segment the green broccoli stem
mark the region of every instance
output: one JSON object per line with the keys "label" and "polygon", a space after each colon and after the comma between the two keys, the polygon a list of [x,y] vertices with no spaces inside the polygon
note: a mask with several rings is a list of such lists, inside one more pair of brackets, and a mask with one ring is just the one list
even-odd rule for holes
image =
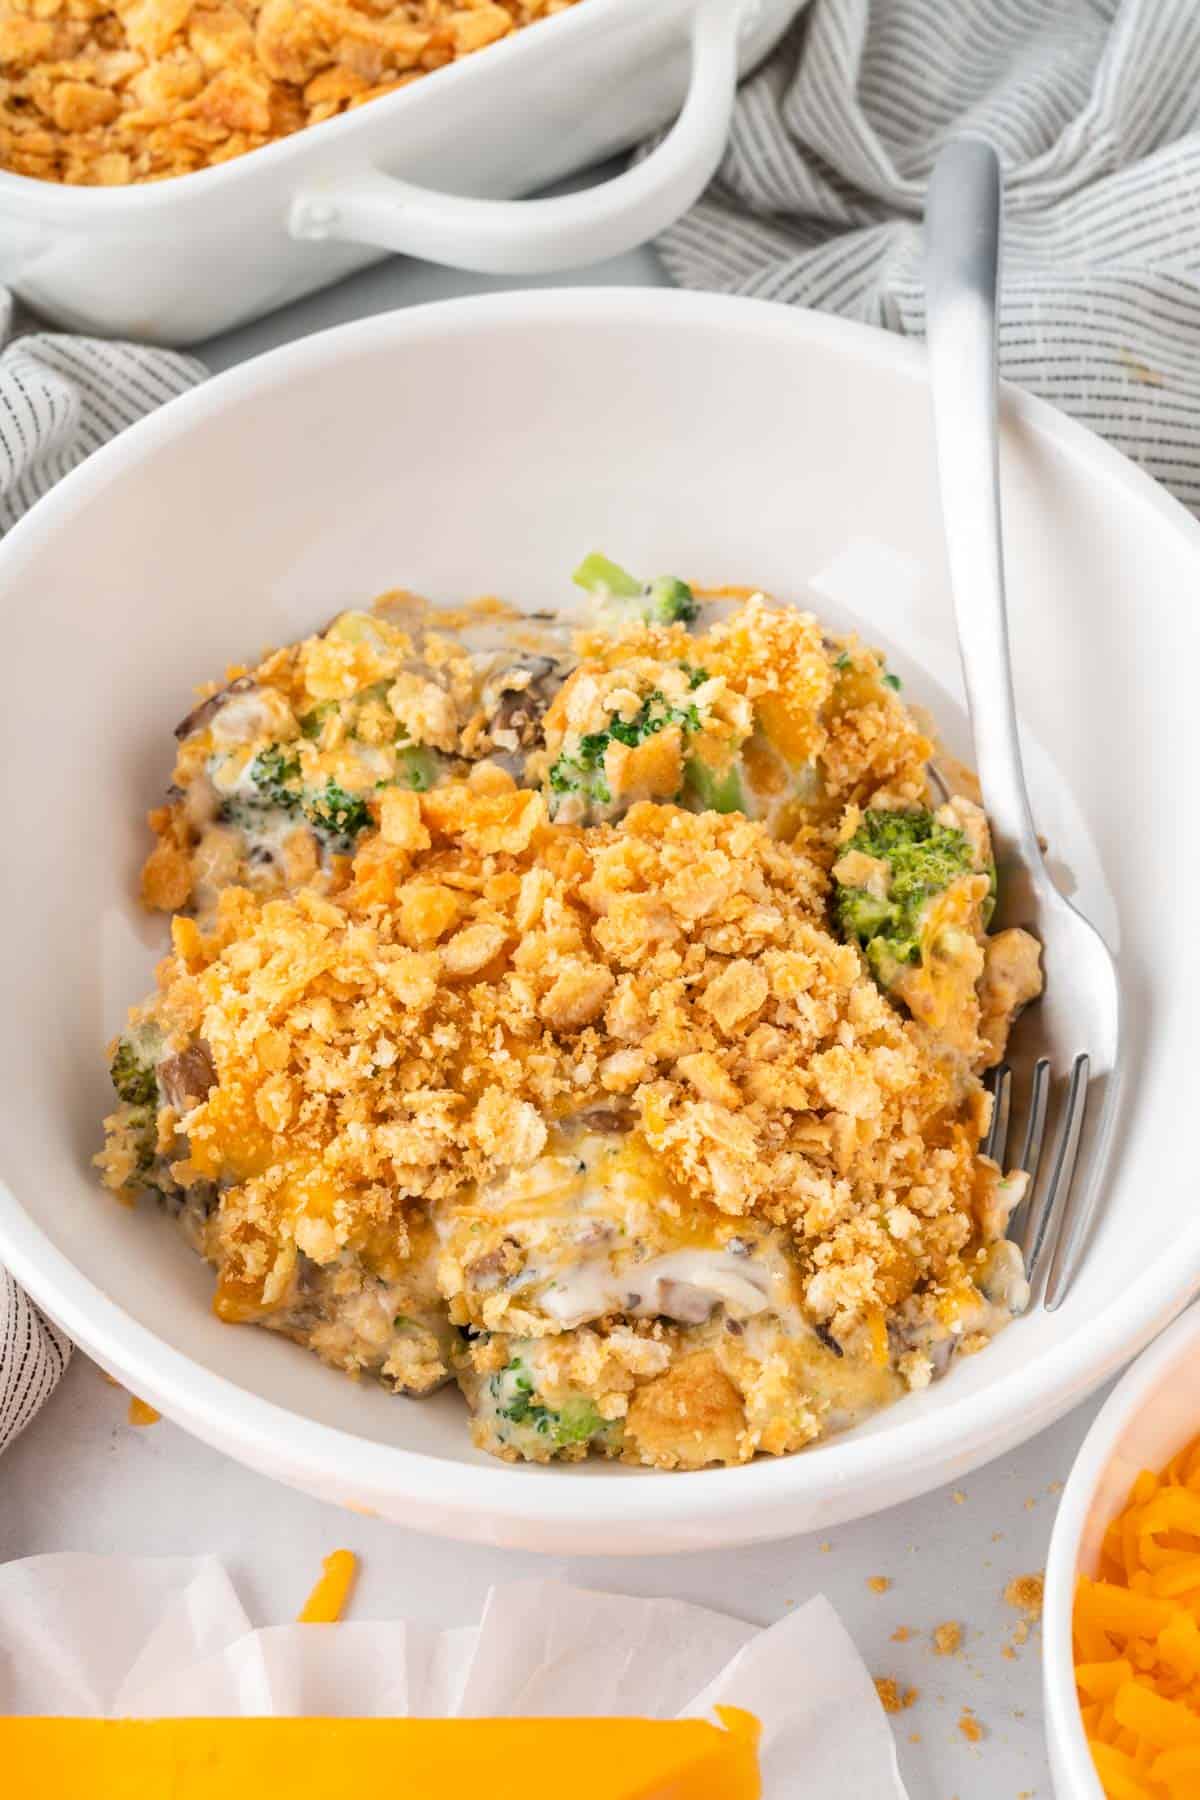
{"label": "green broccoli stem", "polygon": [[587,1442],[606,1431],[607,1425],[591,1399],[581,1394],[569,1395],[560,1408],[550,1408],[539,1399],[532,1374],[520,1356],[516,1356],[501,1371],[489,1377],[488,1389],[498,1420],[550,1443],[556,1449]]}
{"label": "green broccoli stem", "polygon": [[724,770],[714,770],[698,756],[692,756],[685,765],[684,800],[695,802],[699,810],[724,814],[746,811],[745,795],[740,771],[736,762],[731,762]]}
{"label": "green broccoli stem", "polygon": [[574,572],[572,578],[575,583],[591,593],[604,597],[633,598],[640,597],[644,591],[644,584],[598,551],[587,555]]}
{"label": "green broccoli stem", "polygon": [[657,624],[690,623],[696,619],[699,609],[691,588],[679,578],[663,575],[646,584],[600,553],[594,551],[584,559],[573,573],[574,582],[603,601],[625,602],[623,609]]}

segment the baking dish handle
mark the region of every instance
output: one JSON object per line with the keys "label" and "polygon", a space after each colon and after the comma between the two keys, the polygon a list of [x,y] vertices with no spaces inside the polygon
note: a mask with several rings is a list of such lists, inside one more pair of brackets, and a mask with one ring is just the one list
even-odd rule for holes
{"label": "baking dish handle", "polygon": [[485,200],[440,193],[370,169],[297,193],[291,204],[288,227],[293,238],[368,243],[438,263],[493,275],[530,275],[566,269],[620,254],[650,239],[678,218],[699,196],[716,169],[726,143],[737,81],[737,48],[741,28],[757,12],[756,0],[700,0],[693,21],[691,78],[683,109],[664,141],[643,160],[614,179],[578,193],[535,200]]}

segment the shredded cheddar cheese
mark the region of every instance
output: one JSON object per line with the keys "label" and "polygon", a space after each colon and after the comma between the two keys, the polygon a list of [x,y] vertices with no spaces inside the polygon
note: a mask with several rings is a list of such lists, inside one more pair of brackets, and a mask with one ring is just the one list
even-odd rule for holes
{"label": "shredded cheddar cheese", "polygon": [[1100,1781],[1109,1800],[1194,1800],[1200,1793],[1200,1441],[1197,1437],[1160,1472],[1142,1471],[1133,1485],[1126,1507],[1105,1530],[1098,1576],[1079,1578],[1074,1607],[1075,1675],[1083,1723]]}
{"label": "shredded cheddar cheese", "polygon": [[357,1573],[357,1559],[352,1551],[339,1548],[324,1559],[322,1574],[314,1586],[298,1617],[298,1622],[314,1624],[336,1623],[341,1618]]}

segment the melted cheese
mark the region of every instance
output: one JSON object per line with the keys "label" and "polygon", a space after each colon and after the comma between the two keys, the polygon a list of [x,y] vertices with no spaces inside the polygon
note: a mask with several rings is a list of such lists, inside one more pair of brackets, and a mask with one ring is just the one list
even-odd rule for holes
{"label": "melted cheese", "polygon": [[451,1289],[460,1278],[474,1315],[490,1330],[569,1329],[609,1314],[637,1318],[665,1317],[686,1324],[703,1324],[719,1304],[737,1321],[771,1310],[797,1332],[803,1331],[796,1270],[780,1235],[758,1221],[732,1216],[699,1202],[672,1181],[638,1134],[561,1133],[539,1162],[438,1213],[436,1224],[449,1253],[441,1268]]}

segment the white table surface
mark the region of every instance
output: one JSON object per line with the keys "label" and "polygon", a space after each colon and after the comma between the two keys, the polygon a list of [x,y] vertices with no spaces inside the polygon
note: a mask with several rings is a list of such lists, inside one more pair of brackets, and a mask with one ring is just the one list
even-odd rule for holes
{"label": "white table surface", "polygon": [[[828,1541],[806,1538],[719,1554],[565,1561],[443,1542],[359,1517],[279,1487],[192,1440],[166,1421],[139,1430],[127,1424],[127,1398],[78,1355],[56,1395],[0,1464],[0,1560],[56,1550],[161,1554],[213,1552],[224,1559],[256,1624],[292,1618],[328,1550],[345,1544],[362,1558],[353,1617],[410,1616],[441,1625],[473,1622],[491,1583],[556,1572],[582,1585],[648,1595],[672,1595],[765,1624],[817,1591],[832,1599],[874,1675],[890,1675],[920,1691],[914,1706],[893,1719],[910,1800],[1010,1800],[1051,1794],[1041,1729],[1040,1632],[1006,1658],[1018,1617],[1001,1598],[1011,1577],[1043,1569],[1059,1489],[1100,1400],[1093,1400],[1018,1451],[982,1470],[963,1484],[836,1531]],[[388,308],[517,285],[394,260],[198,350],[211,369],[223,368],[295,337]],[[665,278],[648,249],[575,274],[574,283],[662,284]],[[935,1656],[929,1633],[951,1618],[963,1626],[963,1648],[954,1656]],[[963,1706],[971,1707],[986,1735],[973,1745],[957,1729]],[[870,1576],[886,1576],[893,1585],[880,1595],[867,1586]],[[914,1633],[902,1643],[891,1636],[902,1625]]]}

